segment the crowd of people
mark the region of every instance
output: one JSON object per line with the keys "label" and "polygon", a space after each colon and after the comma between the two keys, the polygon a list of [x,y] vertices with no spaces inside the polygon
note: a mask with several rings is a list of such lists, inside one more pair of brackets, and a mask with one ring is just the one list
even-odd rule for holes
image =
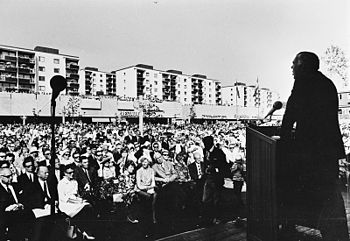
{"label": "crowd of people", "polygon": [[[103,201],[108,200],[112,201],[111,212],[122,204],[126,210],[126,220],[131,223],[156,224],[161,217],[160,213],[166,210],[168,219],[173,220],[170,215],[176,215],[175,211],[191,206],[203,224],[220,224],[220,192],[224,184],[224,177],[234,182],[234,193],[242,206],[241,190],[245,177],[245,124],[233,122],[221,122],[213,124],[168,125],[154,124],[145,124],[145,133],[141,134],[136,124],[99,124],[73,123],[59,124],[56,129],[55,140],[56,153],[51,153],[51,130],[48,124],[12,124],[0,126],[0,190],[0,216],[1,237],[13,237],[14,241],[18,235],[29,235],[19,231],[27,224],[31,240],[43,240],[42,231],[45,227],[45,218],[50,218],[51,207],[54,202],[57,213],[76,223],[85,239],[94,239],[91,229],[92,222],[85,221],[98,219],[104,206]],[[55,163],[51,165],[51,155],[53,154]],[[151,230],[147,226],[144,230]]]}

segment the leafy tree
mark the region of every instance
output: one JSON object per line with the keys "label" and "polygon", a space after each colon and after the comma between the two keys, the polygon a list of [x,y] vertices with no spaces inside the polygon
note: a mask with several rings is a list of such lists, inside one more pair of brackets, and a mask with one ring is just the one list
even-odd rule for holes
{"label": "leafy tree", "polygon": [[327,48],[325,52],[323,57],[321,59],[330,75],[337,76],[341,79],[344,86],[348,86],[348,74],[347,72],[349,64],[348,65],[348,60],[345,55],[345,53],[341,48],[337,46],[331,45],[331,46]]}

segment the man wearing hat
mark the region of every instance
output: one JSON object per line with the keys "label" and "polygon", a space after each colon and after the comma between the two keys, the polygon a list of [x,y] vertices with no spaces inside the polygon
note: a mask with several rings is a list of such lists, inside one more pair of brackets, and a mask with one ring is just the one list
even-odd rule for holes
{"label": "man wearing hat", "polygon": [[221,223],[220,219],[220,206],[221,192],[223,187],[224,181],[224,177],[227,170],[226,157],[222,150],[218,148],[214,145],[214,138],[211,136],[207,136],[203,138],[204,148],[204,180],[203,196],[202,200],[203,204],[203,213],[204,223],[206,224],[210,223],[217,224]]}

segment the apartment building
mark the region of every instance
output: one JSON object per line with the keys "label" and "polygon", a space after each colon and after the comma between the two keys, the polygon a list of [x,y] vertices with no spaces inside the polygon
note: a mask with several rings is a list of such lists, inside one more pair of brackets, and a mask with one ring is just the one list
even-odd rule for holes
{"label": "apartment building", "polygon": [[237,82],[233,85],[227,86],[222,87],[222,104],[228,106],[236,106],[244,107],[245,93],[246,84],[241,82]]}
{"label": "apartment building", "polygon": [[182,71],[181,74],[177,76],[176,93],[176,101],[181,103],[185,105],[190,105],[192,102],[192,90],[191,77],[187,75],[182,74]]}
{"label": "apartment building", "polygon": [[58,49],[51,48],[39,46],[34,48],[37,63],[37,91],[47,93],[51,93],[50,80],[54,75],[61,75],[67,79],[67,83],[66,94],[78,94],[79,84],[79,73],[78,75],[79,67],[79,57],[61,54],[60,54]]}
{"label": "apartment building", "polygon": [[226,86],[222,88],[222,93],[223,105],[231,106],[248,107],[252,108],[253,107],[260,109],[262,113],[266,112],[267,110],[271,109],[274,102],[275,101],[280,99],[279,94],[267,88],[258,88],[253,85],[248,86],[244,83],[240,82],[236,82],[235,84],[230,86]]}
{"label": "apartment building", "polygon": [[162,73],[161,71],[153,69],[153,66],[142,64],[136,64],[138,65],[131,66],[111,72],[116,76],[116,83],[118,87],[116,91],[116,95],[123,97],[138,98],[136,97],[142,96],[145,98],[156,98],[162,100],[163,98],[163,92]]}
{"label": "apartment building", "polygon": [[34,50],[10,46],[0,45],[0,91],[11,91],[31,93],[37,92],[44,93],[51,93],[50,80],[54,75],[63,75],[67,80],[67,85],[66,94],[77,94],[79,86],[78,81],[79,77],[78,73],[79,67],[79,57],[60,54],[58,49],[36,46]]}
{"label": "apartment building", "polygon": [[83,95],[116,95],[116,81],[115,74],[110,73],[101,71],[98,70],[98,68],[92,67],[86,67],[83,69],[79,70],[79,93]]}
{"label": "apartment building", "polygon": [[35,75],[36,71],[35,60],[35,53],[33,50],[15,47],[0,45],[0,91],[8,91],[25,92],[27,93],[36,91],[36,82]]}

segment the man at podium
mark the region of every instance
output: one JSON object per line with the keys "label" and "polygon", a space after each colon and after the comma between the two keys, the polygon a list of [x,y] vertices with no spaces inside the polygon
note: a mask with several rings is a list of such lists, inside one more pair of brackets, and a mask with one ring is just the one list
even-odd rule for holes
{"label": "man at podium", "polygon": [[[287,104],[281,127],[281,142],[284,148],[291,155],[285,156],[286,164],[290,169],[288,179],[284,183],[289,195],[283,201],[286,209],[290,210],[287,215],[288,223],[292,225],[302,222],[308,222],[321,231],[322,240],[349,240],[344,204],[338,184],[338,176],[339,170],[338,159],[345,157],[344,147],[338,121],[338,97],[336,88],[331,80],[318,71],[319,67],[319,59],[316,54],[309,52],[300,52],[294,59],[292,67],[295,82],[289,98]],[[293,126],[296,126],[293,133]]]}

